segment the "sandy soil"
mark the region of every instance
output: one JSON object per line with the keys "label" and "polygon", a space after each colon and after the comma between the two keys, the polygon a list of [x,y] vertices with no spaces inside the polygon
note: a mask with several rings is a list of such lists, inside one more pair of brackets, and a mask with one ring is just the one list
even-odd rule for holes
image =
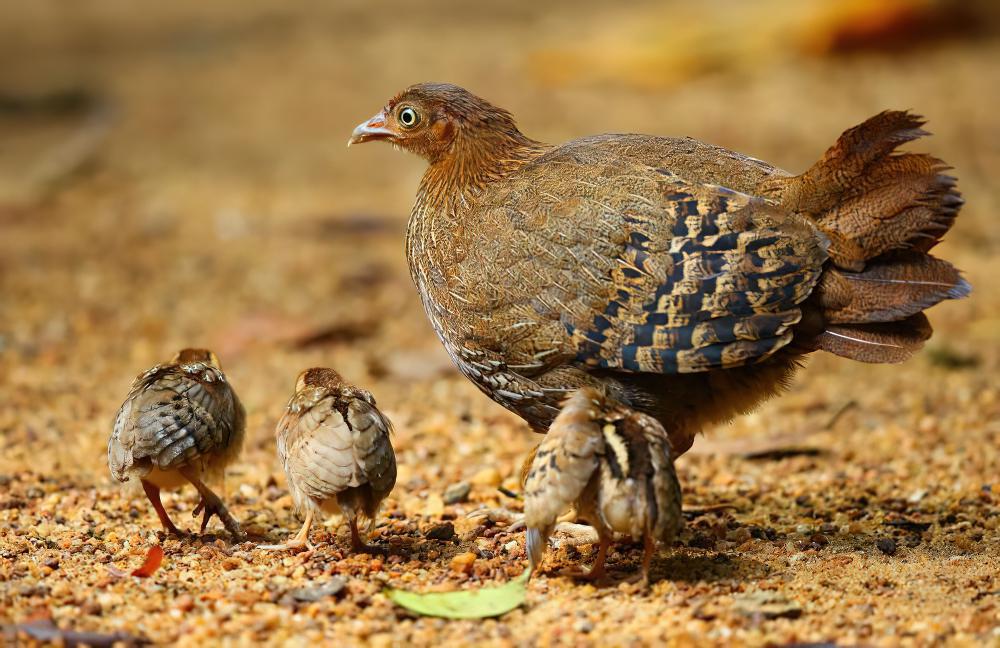
{"label": "sandy soil", "polygon": [[[689,14],[722,19],[732,7],[716,1],[696,10],[637,4],[627,16],[586,3],[508,5],[488,12],[462,3],[307,3],[177,2],[139,11],[131,3],[103,0],[86,3],[11,3],[0,6],[0,94],[16,101],[71,88],[78,96],[0,115],[0,625],[47,618],[75,631],[126,632],[160,643],[314,643],[325,638],[347,645],[605,645],[674,644],[1000,645],[1000,286],[997,282],[1000,117],[996,113],[1000,43],[989,33],[955,37],[902,51],[814,57],[750,37],[782,12],[772,1],[729,31],[705,33]],[[558,568],[590,560],[592,547],[552,551],[546,573],[531,582],[527,606],[498,620],[450,622],[410,617],[379,594],[384,584],[444,590],[506,580],[524,569],[522,536],[466,517],[479,506],[519,508],[496,487],[516,488],[516,468],[535,439],[521,421],[490,402],[453,370],[424,319],[403,258],[402,233],[422,162],[384,147],[343,148],[351,129],[407,84],[432,79],[461,83],[514,111],[526,132],[549,142],[606,130],[692,135],[798,170],[812,162],[841,130],[886,107],[912,108],[928,116],[934,137],[918,145],[953,163],[969,204],[938,254],[959,264],[975,288],[973,298],[932,310],[936,334],[925,352],[903,366],[870,366],[815,356],[787,395],[728,426],[710,430],[678,464],[689,521],[680,543],[655,559],[650,592],[629,586],[640,549],[625,544],[612,553],[613,583],[597,588],[557,576]],[[212,346],[249,411],[246,451],[228,475],[228,501],[253,541],[234,545],[217,525],[208,536],[164,540],[146,500],[112,482],[103,456],[113,417],[135,374],[191,344]],[[343,528],[317,529],[315,551],[293,554],[262,553],[255,543],[279,541],[299,526],[274,454],[273,430],[299,370],[328,365],[372,391],[395,424],[399,479],[373,540],[392,549],[388,556],[350,556]],[[157,542],[167,551],[163,566],[150,579],[114,579],[107,566],[135,567]],[[630,73],[615,77],[591,64],[580,43],[602,43]],[[697,38],[726,39],[711,65],[686,69]],[[343,591],[311,603],[289,593],[336,577],[346,579]],[[165,497],[176,521],[193,530],[194,491]],[[459,481],[472,485],[467,501],[445,504],[442,494]]]}

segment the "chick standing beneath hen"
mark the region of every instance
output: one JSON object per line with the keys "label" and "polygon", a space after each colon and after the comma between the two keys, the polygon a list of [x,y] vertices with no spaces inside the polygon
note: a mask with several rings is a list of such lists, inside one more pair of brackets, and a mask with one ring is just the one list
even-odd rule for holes
{"label": "chick standing beneath hen", "polygon": [[895,152],[900,145],[925,135],[920,118],[906,112],[886,111],[849,130],[805,173],[795,176],[755,159],[691,139],[635,135],[598,135],[551,146],[524,136],[509,113],[460,88],[449,84],[419,84],[402,92],[354,131],[349,143],[386,140],[428,160],[407,229],[406,246],[411,274],[432,325],[458,368],[492,399],[521,416],[537,431],[546,432],[569,392],[591,386],[610,401],[657,419],[668,433],[675,456],[687,451],[700,429],[748,411],[785,388],[805,355],[818,349],[864,362],[891,363],[905,361],[931,334],[924,310],[943,300],[966,296],[970,289],[953,265],[927,254],[952,225],[962,202],[944,163],[928,155]]}
{"label": "chick standing beneath hen", "polygon": [[223,372],[214,353],[203,349],[183,349],[168,363],[154,366],[136,379],[116,418],[108,447],[108,462],[112,475],[122,483],[134,477],[138,478],[166,532],[177,535],[183,534],[170,519],[160,500],[160,489],[176,489],[189,482],[198,490],[202,500],[192,513],[196,516],[204,510],[201,532],[205,530],[212,515],[217,515],[233,537],[242,538],[240,527],[218,496],[202,480],[222,478],[225,467],[236,459],[242,448],[245,432],[245,411]]}
{"label": "chick standing beneath hen", "polygon": [[592,580],[604,577],[607,553],[615,533],[643,540],[644,550],[641,568],[641,583],[648,583],[649,566],[657,543],[671,544],[681,527],[681,490],[676,476],[668,437],[660,423],[649,416],[608,401],[593,388],[581,388],[567,400],[534,454],[524,481],[524,498],[527,551],[533,570],[540,565],[548,538],[561,514],[570,506],[598,531],[599,547],[595,563],[584,576]]}
{"label": "chick standing beneath hen", "polygon": [[382,502],[394,487],[396,476],[395,455],[390,441],[391,423],[378,409],[371,393],[346,383],[336,371],[326,368],[312,368],[301,373],[296,382],[295,392],[276,428],[278,454],[286,475],[296,509],[305,512],[305,520],[298,534],[284,544],[262,546],[266,549],[289,549],[309,546],[308,534],[315,514],[344,514],[350,526],[352,546],[355,551],[371,551],[359,531],[359,520],[367,520],[369,533]]}

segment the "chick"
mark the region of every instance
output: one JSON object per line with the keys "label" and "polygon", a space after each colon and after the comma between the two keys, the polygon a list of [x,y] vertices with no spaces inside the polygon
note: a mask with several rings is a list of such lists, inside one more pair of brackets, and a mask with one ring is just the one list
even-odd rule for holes
{"label": "chick", "polygon": [[527,550],[533,570],[541,563],[547,540],[561,514],[573,505],[579,516],[595,527],[599,540],[599,551],[594,565],[583,577],[597,579],[604,577],[607,552],[615,533],[643,539],[645,546],[641,571],[642,584],[648,583],[648,571],[656,542],[671,543],[681,527],[681,490],[674,471],[671,448],[666,430],[655,419],[609,400],[595,389],[585,388],[577,391],[567,399],[546,436],[537,448],[524,481],[525,521],[527,528]]}
{"label": "chick", "polygon": [[298,534],[282,545],[268,545],[266,549],[284,549],[309,546],[308,533],[315,514],[343,514],[349,522],[353,549],[357,551],[373,551],[360,536],[358,521],[363,517],[368,521],[367,535],[371,530],[381,503],[394,487],[396,476],[395,454],[390,441],[391,423],[378,409],[371,394],[346,383],[336,371],[326,368],[313,368],[300,373],[296,383],[295,392],[276,428],[278,452],[297,511],[305,511],[305,521]]}
{"label": "chick", "polygon": [[242,449],[245,433],[245,411],[221,369],[217,357],[209,350],[187,348],[177,353],[169,363],[157,365],[137,377],[117,415],[108,447],[108,463],[113,477],[122,482],[137,477],[165,529],[170,534],[183,535],[167,514],[160,500],[160,489],[177,489],[189,481],[198,491],[202,499],[192,514],[204,513],[201,528],[203,533],[213,513],[218,516],[229,533],[236,538],[242,538],[240,527],[218,496],[202,480],[222,478],[225,468],[236,459]]}

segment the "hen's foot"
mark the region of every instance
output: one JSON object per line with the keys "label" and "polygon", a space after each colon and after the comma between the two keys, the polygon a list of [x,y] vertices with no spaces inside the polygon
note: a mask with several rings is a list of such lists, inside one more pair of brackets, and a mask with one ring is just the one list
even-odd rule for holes
{"label": "hen's foot", "polygon": [[305,548],[310,550],[316,548],[309,540],[308,536],[313,518],[314,512],[310,507],[307,511],[305,520],[299,531],[294,537],[282,544],[274,545],[259,545],[258,548],[265,550],[288,550]]}
{"label": "hen's foot", "polygon": [[361,536],[356,519],[351,519],[350,523],[352,552],[356,553],[379,554],[387,553],[386,548],[368,544]]}

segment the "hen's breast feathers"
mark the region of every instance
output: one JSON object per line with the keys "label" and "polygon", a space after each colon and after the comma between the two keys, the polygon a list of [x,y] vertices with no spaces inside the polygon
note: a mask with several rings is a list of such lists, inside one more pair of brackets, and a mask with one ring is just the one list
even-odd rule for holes
{"label": "hen's breast feathers", "polygon": [[799,305],[815,287],[826,259],[825,238],[805,219],[781,211],[763,200],[718,186],[689,182],[668,170],[626,160],[597,148],[571,143],[530,162],[508,178],[489,185],[463,213],[463,225],[450,241],[453,267],[438,295],[455,302],[462,344],[489,348],[527,366],[545,352],[556,363],[574,359],[580,365],[636,372],[679,373],[738,366],[767,357],[792,340],[790,327],[801,319]]}

